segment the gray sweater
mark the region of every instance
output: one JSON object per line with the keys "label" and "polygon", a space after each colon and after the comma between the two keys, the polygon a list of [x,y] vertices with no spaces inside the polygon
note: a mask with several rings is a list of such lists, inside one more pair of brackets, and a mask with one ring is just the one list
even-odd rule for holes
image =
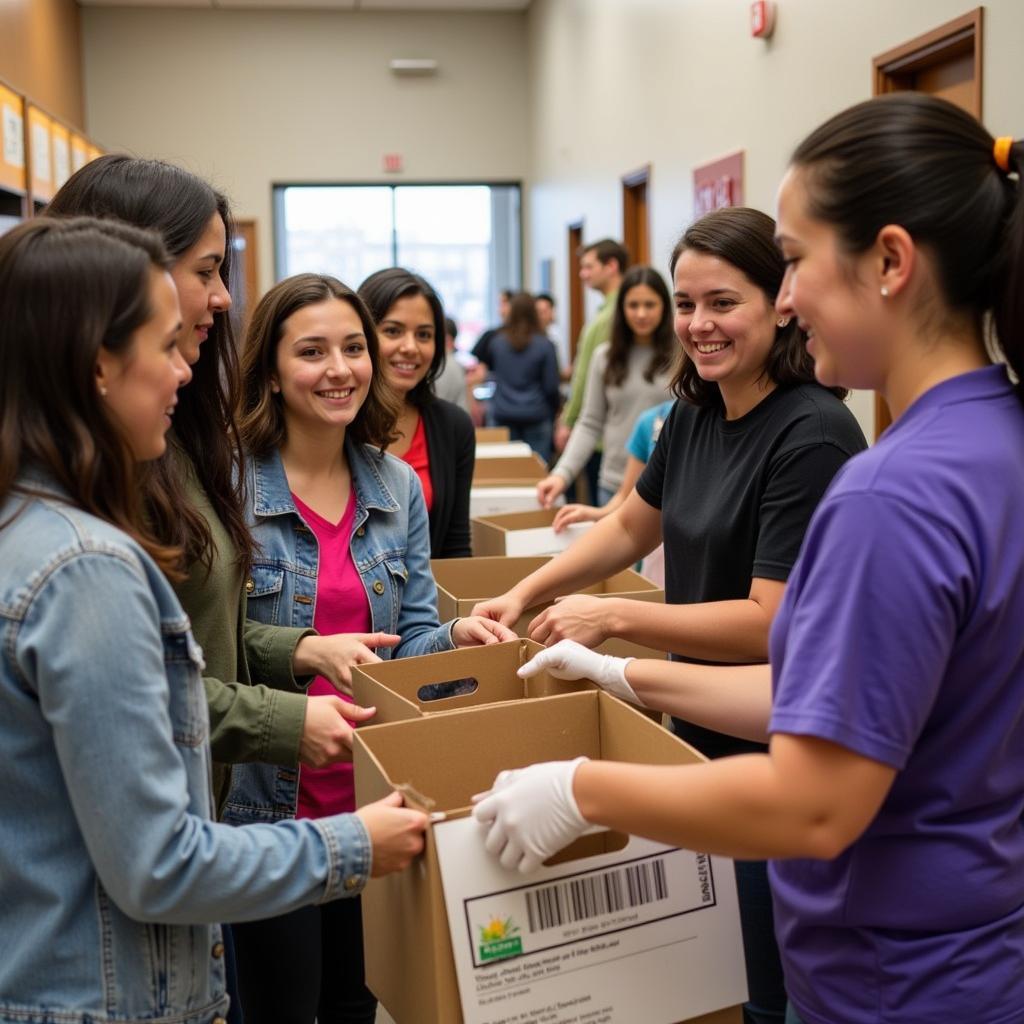
{"label": "gray sweater", "polygon": [[596,349],[589,368],[582,408],[564,451],[553,471],[568,481],[573,481],[581,471],[599,441],[603,441],[603,456],[599,476],[599,485],[612,492],[616,492],[623,479],[627,458],[626,444],[638,416],[646,410],[670,398],[671,370],[655,375],[651,383],[644,376],[651,359],[651,347],[635,345],[629,355],[626,375],[621,385],[606,387],[603,380],[611,344],[606,342]]}

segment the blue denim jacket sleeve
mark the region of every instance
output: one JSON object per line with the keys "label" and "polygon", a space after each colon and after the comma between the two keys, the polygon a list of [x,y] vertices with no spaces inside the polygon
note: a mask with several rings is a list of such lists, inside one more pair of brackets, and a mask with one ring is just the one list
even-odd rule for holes
{"label": "blue denim jacket sleeve", "polygon": [[[98,878],[120,908],[135,920],[192,924],[271,917],[309,903],[358,894],[365,884],[371,867],[370,838],[356,815],[234,828],[209,821],[208,723],[198,647],[187,633],[191,664],[186,726],[173,720],[161,620],[155,596],[138,562],[124,553],[89,551],[66,560],[37,592],[18,635],[15,654],[25,678],[34,680],[41,711],[49,725],[72,808]],[[204,770],[205,782],[198,788],[189,775],[197,765]]]}
{"label": "blue denim jacket sleeve", "polygon": [[413,470],[402,463],[407,472],[408,528],[405,559],[407,576],[395,631],[402,639],[391,656],[398,658],[447,651],[454,648],[451,633],[453,623],[438,625],[437,590],[430,566],[430,541],[428,516],[421,486]]}

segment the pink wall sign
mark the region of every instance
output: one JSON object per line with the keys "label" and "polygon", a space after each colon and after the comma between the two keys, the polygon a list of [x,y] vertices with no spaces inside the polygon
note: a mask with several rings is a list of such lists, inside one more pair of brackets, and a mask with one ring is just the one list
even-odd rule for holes
{"label": "pink wall sign", "polygon": [[715,209],[743,205],[743,150],[694,169],[694,220]]}

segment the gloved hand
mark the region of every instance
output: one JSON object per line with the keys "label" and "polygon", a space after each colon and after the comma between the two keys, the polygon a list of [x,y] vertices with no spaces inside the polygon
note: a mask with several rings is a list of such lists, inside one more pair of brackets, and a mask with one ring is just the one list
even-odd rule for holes
{"label": "gloved hand", "polygon": [[639,706],[644,706],[626,679],[625,667],[632,658],[621,658],[597,653],[572,640],[562,640],[537,655],[518,670],[518,675],[524,679],[545,670],[554,677],[562,679],[589,679],[614,696]]}
{"label": "gloved hand", "polygon": [[580,813],[573,794],[573,779],[576,769],[588,758],[580,757],[572,761],[538,763],[523,769],[506,771],[499,773],[490,792],[474,796],[473,817],[487,829],[485,849],[498,858],[503,867],[526,873],[534,870],[550,857],[589,830],[590,826]]}

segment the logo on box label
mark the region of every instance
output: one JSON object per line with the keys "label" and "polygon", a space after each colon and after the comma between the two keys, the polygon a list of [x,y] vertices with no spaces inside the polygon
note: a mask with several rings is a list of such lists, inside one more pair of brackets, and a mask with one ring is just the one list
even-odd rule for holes
{"label": "logo on box label", "polygon": [[494,917],[485,925],[478,925],[480,936],[479,956],[482,963],[522,955],[523,949],[519,929],[511,916],[503,919]]}

